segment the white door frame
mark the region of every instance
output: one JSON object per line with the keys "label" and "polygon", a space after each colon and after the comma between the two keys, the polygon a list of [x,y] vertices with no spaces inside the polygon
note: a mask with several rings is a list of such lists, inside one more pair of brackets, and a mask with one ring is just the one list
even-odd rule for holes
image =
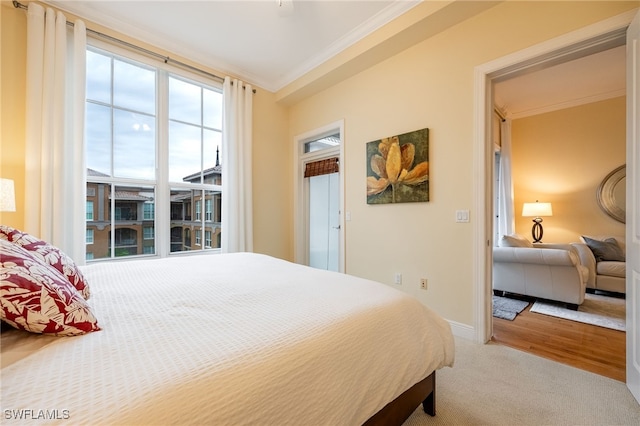
{"label": "white door frame", "polygon": [[493,201],[493,145],[491,137],[491,131],[493,107],[493,81],[502,77],[513,76],[531,67],[556,64],[602,50],[609,44],[620,45],[619,38],[625,36],[625,31],[637,11],[633,10],[605,20],[476,67],[474,73],[474,175],[479,178],[475,179],[474,204],[477,220],[473,225],[473,244],[474,260],[473,264],[474,290],[474,322],[475,340],[480,343],[485,343],[492,337],[492,311],[491,307],[492,271],[492,237],[493,221],[492,217]]}
{"label": "white door frame", "polygon": [[[309,260],[308,255],[309,236],[308,223],[308,195],[305,189],[308,185],[304,178],[304,163],[330,157],[339,156],[339,186],[340,190],[339,199],[339,272],[345,272],[345,253],[344,194],[344,120],[340,120],[301,134],[294,137],[293,171],[294,175],[294,213],[293,217],[294,231],[294,262],[301,264],[308,265]],[[304,154],[304,143],[317,139],[339,132],[340,140],[340,145],[335,149],[324,150],[308,154]]]}
{"label": "white door frame", "polygon": [[626,162],[627,166],[626,195],[626,247],[627,253],[626,274],[626,384],[636,400],[640,403],[640,278],[640,197],[638,193],[640,189],[640,45],[640,12],[638,12],[628,29],[627,36],[627,139]]}

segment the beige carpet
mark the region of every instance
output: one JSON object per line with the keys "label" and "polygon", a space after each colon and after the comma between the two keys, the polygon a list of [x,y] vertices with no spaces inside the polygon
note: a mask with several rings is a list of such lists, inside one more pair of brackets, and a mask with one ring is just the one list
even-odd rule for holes
{"label": "beige carpet", "polygon": [[419,407],[406,422],[404,426],[441,425],[640,425],[640,408],[624,383],[496,344],[480,345],[457,337],[456,342],[456,362],[454,367],[440,370],[437,376],[437,415],[431,418]]}

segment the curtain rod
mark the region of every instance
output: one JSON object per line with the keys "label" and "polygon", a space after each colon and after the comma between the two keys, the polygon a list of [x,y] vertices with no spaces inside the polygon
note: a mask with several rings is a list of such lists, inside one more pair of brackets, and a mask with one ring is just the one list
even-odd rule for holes
{"label": "curtain rod", "polygon": [[[85,30],[92,35],[126,46],[131,49],[139,51],[154,58],[161,60],[166,64],[171,64],[202,74],[224,83],[224,78],[209,72],[193,66],[171,58],[169,57],[125,41],[89,28]],[[13,0],[14,7],[19,9],[28,10],[28,6],[20,3],[16,0]],[[73,27],[74,23],[66,20],[66,25]],[[256,94],[256,89],[252,89],[252,93]]]}

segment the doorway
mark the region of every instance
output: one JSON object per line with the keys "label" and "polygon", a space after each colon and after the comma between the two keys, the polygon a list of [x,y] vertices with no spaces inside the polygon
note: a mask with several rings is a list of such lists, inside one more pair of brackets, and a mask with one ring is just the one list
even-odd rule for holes
{"label": "doorway", "polygon": [[[499,59],[477,67],[475,71],[475,91],[477,95],[475,102],[475,136],[474,153],[476,172],[484,178],[477,181],[476,190],[475,206],[478,212],[478,221],[474,229],[474,245],[476,249],[476,261],[474,265],[476,281],[475,290],[475,330],[477,342],[486,343],[492,336],[491,288],[492,276],[492,243],[493,217],[492,213],[493,193],[493,147],[491,143],[491,119],[493,108],[493,82],[497,79],[523,72],[527,72],[535,67],[543,67],[604,50],[626,38],[626,29],[634,18],[636,10],[620,15]],[[637,142],[637,134],[628,131],[634,126],[628,126],[627,150]],[[627,303],[627,325],[634,312],[629,312],[631,304]],[[628,113],[628,117],[633,124],[638,118]],[[633,96],[633,102],[628,104],[635,108],[638,100]],[[631,353],[629,349],[629,332],[627,338],[627,354]],[[627,377],[636,377],[627,368]],[[629,387],[637,390],[635,381],[632,387],[628,382]],[[628,240],[631,234],[627,231]],[[635,27],[637,32],[637,17]]]}
{"label": "doorway", "polygon": [[302,264],[331,271],[344,272],[344,256],[343,191],[343,122],[340,121],[295,137],[294,172],[296,176],[294,194],[295,211],[294,220],[294,239],[295,261]]}

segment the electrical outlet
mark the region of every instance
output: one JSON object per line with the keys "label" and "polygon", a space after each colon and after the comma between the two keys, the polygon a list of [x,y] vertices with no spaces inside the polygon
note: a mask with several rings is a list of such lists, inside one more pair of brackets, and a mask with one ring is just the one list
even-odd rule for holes
{"label": "electrical outlet", "polygon": [[397,285],[401,285],[402,283],[402,274],[400,272],[396,272],[394,278],[394,283]]}
{"label": "electrical outlet", "polygon": [[427,290],[427,279],[425,278],[421,278],[420,283],[420,285],[421,289],[426,290]]}

